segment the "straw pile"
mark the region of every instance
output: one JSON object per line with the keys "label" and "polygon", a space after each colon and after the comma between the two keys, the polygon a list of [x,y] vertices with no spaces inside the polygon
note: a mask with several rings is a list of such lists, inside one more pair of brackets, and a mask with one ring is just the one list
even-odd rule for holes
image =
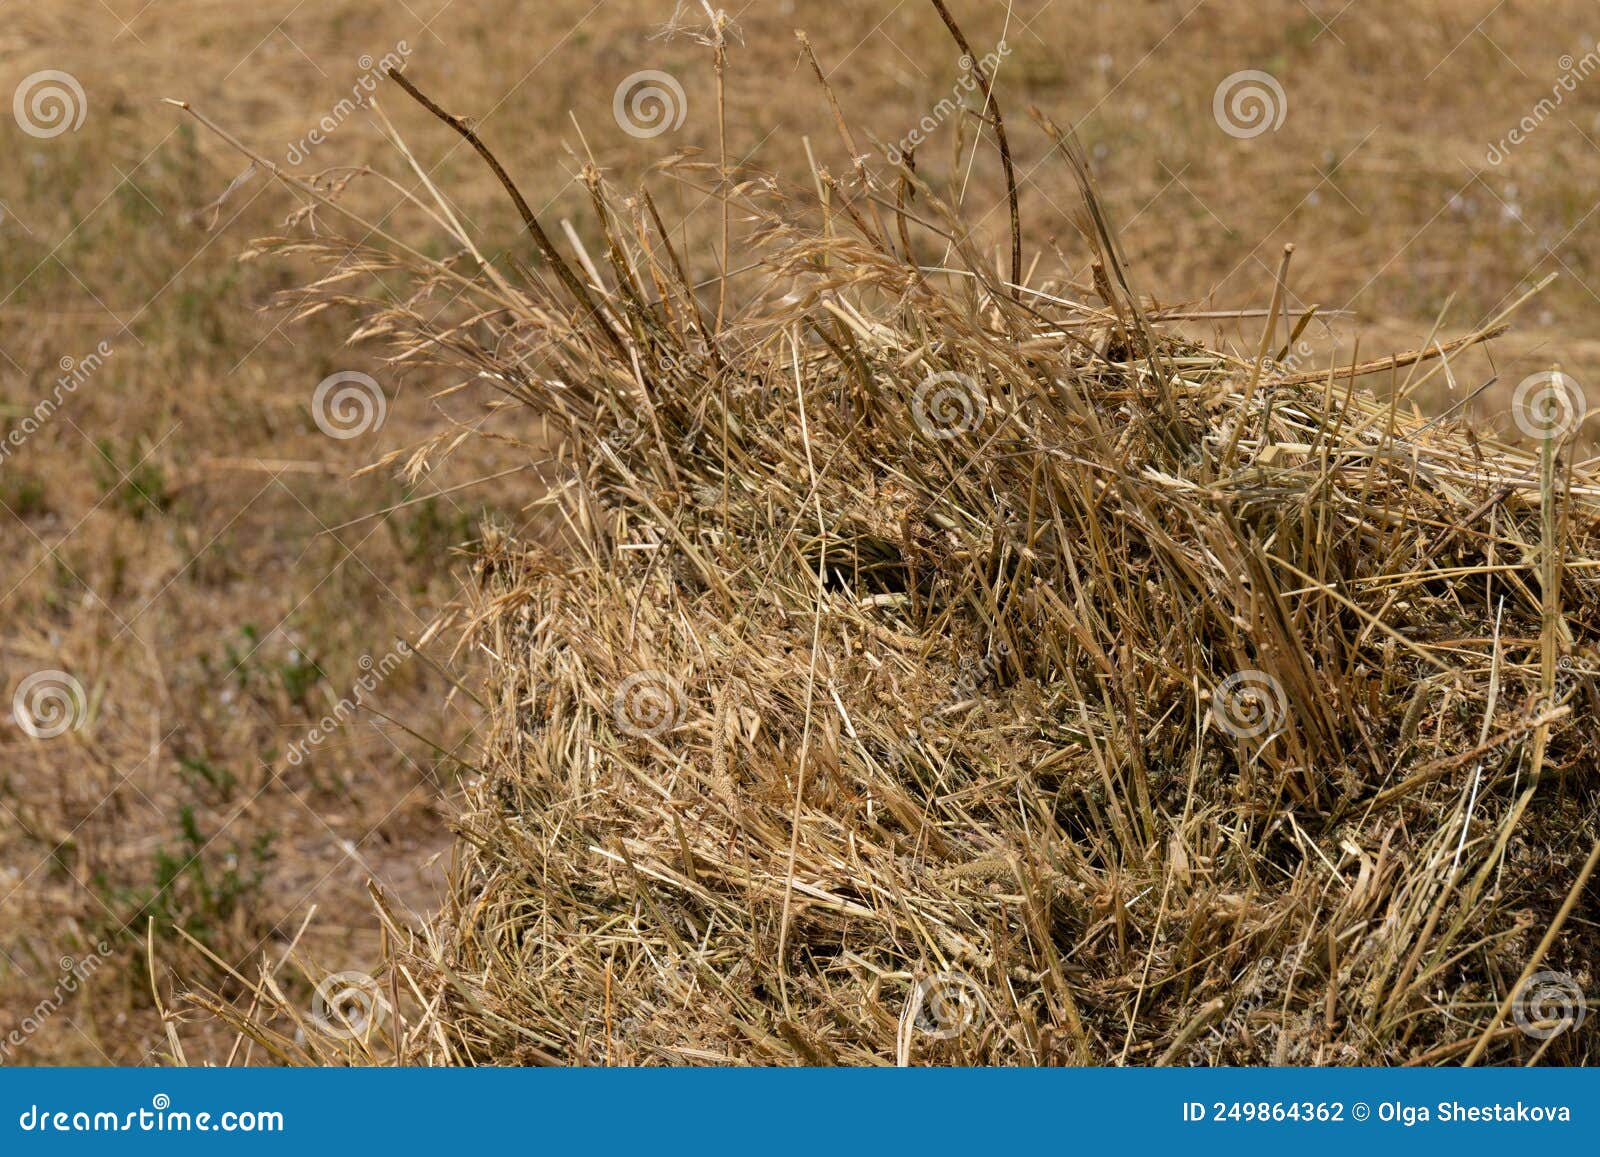
{"label": "straw pile", "polygon": [[1555,1020],[1547,971],[1592,992],[1600,660],[1600,478],[1561,435],[1524,454],[1378,400],[1360,379],[1423,381],[1450,353],[1503,327],[1376,363],[1287,371],[1276,299],[1256,359],[1201,348],[1129,281],[1111,225],[1074,141],[1040,122],[1083,204],[1074,276],[1006,278],[910,163],[805,189],[679,157],[668,174],[724,199],[756,267],[722,303],[692,255],[676,251],[648,193],[620,194],[589,171],[604,259],[563,256],[525,212],[552,276],[521,281],[405,257],[420,281],[411,301],[374,303],[362,334],[459,368],[552,428],[566,472],[545,498],[550,532],[520,539],[489,530],[476,563],[471,638],[490,659],[494,735],[461,809],[453,900],[430,929],[396,928],[392,996],[415,1006],[385,1040],[300,1042],[294,1056],[463,1063],[1374,1063],[1592,1060],[1593,1022],[1540,1036]]}

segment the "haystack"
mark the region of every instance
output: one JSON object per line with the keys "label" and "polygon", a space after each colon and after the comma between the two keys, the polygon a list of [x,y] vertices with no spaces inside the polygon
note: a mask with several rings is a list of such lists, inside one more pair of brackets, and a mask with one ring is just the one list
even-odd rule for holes
{"label": "haystack", "polygon": [[[293,1047],[261,1017],[246,1029],[300,1059],[387,1058],[436,1063],[1089,1064],[1576,1062],[1595,1058],[1593,1022],[1577,1023],[1600,944],[1593,918],[1600,774],[1600,474],[1576,452],[1580,391],[1557,373],[1521,392],[1522,413],[1546,435],[1527,452],[1485,439],[1458,417],[1429,421],[1366,385],[1415,389],[1464,346],[1492,340],[1506,320],[1412,355],[1292,370],[1281,362],[1307,319],[1284,316],[1281,273],[1255,358],[1202,347],[1133,282],[1082,152],[1041,117],[1062,183],[1084,207],[1070,258],[995,262],[909,158],[793,189],[772,176],[678,156],[662,172],[724,201],[753,266],[728,282],[674,243],[647,189],[621,193],[590,169],[599,256],[557,249],[504,174],[548,267],[544,279],[436,263],[373,241],[371,262],[412,269],[415,297],[369,303],[365,328],[405,360],[433,359],[546,424],[563,465],[537,535],[487,528],[475,566],[470,639],[489,659],[493,738],[462,802],[451,902],[430,927],[396,929],[391,994],[412,1011],[357,1041],[305,1037]],[[427,102],[489,158],[472,129]]]}

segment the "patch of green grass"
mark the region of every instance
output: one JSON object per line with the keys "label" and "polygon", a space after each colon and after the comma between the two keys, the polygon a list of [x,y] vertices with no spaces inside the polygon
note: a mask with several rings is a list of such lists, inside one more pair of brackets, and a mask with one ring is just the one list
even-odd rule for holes
{"label": "patch of green grass", "polygon": [[[430,497],[398,510],[385,522],[397,548],[412,571],[425,579],[449,567],[451,550],[475,538],[474,528],[483,513],[462,509],[434,497]],[[410,500],[409,492],[402,501]]]}
{"label": "patch of green grass", "polygon": [[220,801],[225,802],[232,799],[238,780],[228,768],[219,766],[202,756],[178,755],[179,776],[191,790],[197,792],[207,789]]}
{"label": "patch of green grass", "polygon": [[241,917],[258,916],[256,901],[260,898],[267,866],[277,857],[272,847],[277,832],[270,830],[258,834],[247,847],[235,842],[223,847],[203,834],[192,806],[185,805],[180,809],[178,841],[161,846],[154,855],[152,885],[143,889],[104,888],[115,902],[112,907],[133,910],[125,926],[139,931],[153,918],[158,935],[169,936],[180,928],[204,943],[215,943],[224,927]]}
{"label": "patch of green grass", "polygon": [[0,502],[16,516],[24,519],[48,513],[50,508],[46,496],[44,485],[37,479],[29,475],[15,473],[8,470],[0,470]]}
{"label": "patch of green grass", "polygon": [[151,512],[164,513],[171,509],[175,496],[162,466],[150,455],[130,446],[125,467],[121,463],[121,457],[109,439],[102,438],[96,441],[100,456],[94,463],[94,474],[103,494],[118,509],[137,520],[144,520]]}
{"label": "patch of green grass", "polygon": [[262,643],[258,627],[248,623],[240,627],[237,641],[225,641],[220,664],[208,656],[201,656],[200,667],[209,682],[231,681],[241,693],[270,698],[274,692],[281,691],[292,705],[302,710],[309,710],[311,693],[324,677],[322,668],[311,655],[296,644],[283,658],[274,658]]}

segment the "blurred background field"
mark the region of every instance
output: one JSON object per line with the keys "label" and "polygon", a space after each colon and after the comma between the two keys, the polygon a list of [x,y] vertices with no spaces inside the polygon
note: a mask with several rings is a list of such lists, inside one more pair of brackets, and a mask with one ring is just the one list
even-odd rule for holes
{"label": "blurred background field", "polygon": [[[519,180],[543,221],[595,239],[580,168],[590,158],[625,188],[673,151],[719,147],[714,75],[688,28],[705,20],[698,7],[643,0],[233,4],[123,0],[87,5],[11,0],[0,36],[0,94],[49,69],[82,85],[80,127],[44,138],[0,118],[0,422],[10,433],[103,343],[111,351],[0,464],[0,665],[6,698],[32,672],[68,671],[84,690],[81,727],[46,741],[0,720],[0,1034],[16,1033],[5,1063],[141,1063],[169,1055],[158,1009],[191,982],[229,990],[229,969],[295,949],[326,971],[370,968],[379,952],[367,880],[422,920],[438,897],[453,794],[474,765],[474,663],[444,628],[367,697],[369,707],[292,763],[287,755],[399,640],[418,645],[469,573],[458,553],[486,518],[520,529],[539,490],[537,458],[519,443],[472,440],[419,480],[360,468],[456,422],[535,442],[520,426],[345,343],[352,317],[331,309],[301,321],[267,305],[306,271],[240,257],[297,207],[285,192],[160,98],[185,99],[265,157],[303,172],[373,164],[397,183],[363,182],[352,201],[375,222],[404,224],[416,184],[370,113],[339,108],[386,53],[477,128]],[[1597,43],[1592,6],[1568,2],[1128,2],[953,3],[979,54],[1006,42],[997,88],[1011,116],[1025,227],[1071,248],[1074,196],[1021,111],[1031,103],[1082,133],[1142,289],[1205,311],[1265,307],[1280,246],[1293,241],[1292,303],[1326,312],[1307,332],[1318,355],[1374,357],[1475,328],[1550,274],[1560,275],[1518,314],[1513,332],[1460,360],[1415,404],[1442,414],[1497,377],[1461,414],[1514,440],[1506,399],[1521,376],[1558,361],[1600,402],[1595,290],[1600,284],[1600,79],[1578,74]],[[852,123],[893,145],[953,94],[962,73],[942,27],[922,0],[757,0],[727,9],[741,32],[728,63],[727,152],[742,166],[804,177],[807,150],[835,173],[850,168],[792,31],[805,29]],[[532,262],[532,248],[494,180],[450,132],[380,83],[379,103],[490,256]],[[917,153],[920,172],[964,184],[966,206],[1000,258],[1007,220],[997,164],[960,117],[939,121]],[[325,435],[311,412],[317,382],[349,369],[373,374],[386,393],[383,425],[350,440]],[[1246,140],[1220,129],[1212,101],[1221,80],[1245,68],[1271,73],[1285,94],[1282,126]],[[645,69],[670,73],[685,89],[682,125],[648,140],[625,133],[612,113],[618,83]],[[664,217],[711,238],[720,220],[678,187],[659,187]],[[185,1025],[187,1058],[226,1060],[232,1034]],[[1206,332],[1224,348],[1254,351],[1259,321]],[[62,983],[103,945],[108,959],[62,1000]],[[1502,145],[1527,117],[1526,141]]]}

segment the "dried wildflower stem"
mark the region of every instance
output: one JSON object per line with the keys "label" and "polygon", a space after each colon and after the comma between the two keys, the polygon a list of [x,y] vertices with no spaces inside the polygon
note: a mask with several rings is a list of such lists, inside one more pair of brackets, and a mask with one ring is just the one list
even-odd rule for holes
{"label": "dried wildflower stem", "polygon": [[585,310],[620,358],[627,360],[626,346],[593,299],[588,290],[553,244],[518,188],[495,156],[485,145],[467,121],[448,112],[423,93],[399,71],[385,67],[384,75],[397,84],[428,111],[459,134],[483,159],[508,194],[535,244],[569,292]]}
{"label": "dried wildflower stem", "polygon": [[[1425,349],[1402,353],[1340,368],[1337,372],[1340,376],[1362,377],[1387,372],[1444,357],[1455,352],[1503,335],[1510,328],[1507,324],[1499,323]],[[1278,386],[1311,384],[1322,381],[1327,375],[1326,371],[1307,371],[1286,376],[1275,381]]]}
{"label": "dried wildflower stem", "polygon": [[[727,17],[722,9],[713,10],[707,0],[702,0],[703,6],[710,17],[717,96],[719,160],[719,176],[724,188],[730,183],[731,175],[728,160],[726,103],[726,83],[727,55],[725,29]],[[731,202],[727,196],[719,198],[721,205],[721,267],[723,274],[718,283],[718,301],[714,332],[720,336],[724,326],[727,304],[728,272],[731,267]],[[720,421],[721,448],[724,463],[729,460],[728,397],[727,375],[719,375]],[[722,478],[721,513],[725,533],[729,532],[729,471],[724,469]]]}
{"label": "dried wildflower stem", "polygon": [[[1561,584],[1561,565],[1563,550],[1558,528],[1558,445],[1561,439],[1556,431],[1547,431],[1542,441],[1540,479],[1540,569],[1542,616],[1540,637],[1541,647],[1541,701],[1547,704],[1553,701],[1556,682],[1558,636],[1562,633]],[[1536,786],[1542,773],[1549,732],[1547,727],[1541,727],[1535,734],[1532,768],[1533,782]],[[1558,389],[1561,382],[1559,365],[1552,368]]]}
{"label": "dried wildflower stem", "polygon": [[814,707],[821,643],[822,614],[826,598],[825,565],[827,550],[827,524],[821,507],[804,396],[804,379],[798,357],[799,337],[790,335],[790,345],[797,400],[797,410],[821,547],[818,552],[810,653],[806,677],[801,744],[794,770],[795,786],[792,807],[790,840],[779,926],[778,948],[779,978],[786,1016],[791,1016],[788,987],[787,946],[800,843],[801,821],[807,773],[810,762],[814,720]]}
{"label": "dried wildflower stem", "polygon": [[336,199],[328,196],[310,182],[283,169],[241,141],[233,134],[216,123],[189,102],[170,98],[162,98],[164,103],[180,109],[229,146],[285,186],[346,218],[364,231],[367,238],[379,237],[398,252],[436,275],[449,281],[461,290],[488,297],[503,307],[510,308],[515,304],[513,299],[493,292],[491,287],[466,277],[408,244]]}
{"label": "dried wildflower stem", "polygon": [[1220,463],[1220,471],[1225,474],[1231,469],[1244,428],[1247,423],[1249,414],[1271,345],[1282,303],[1287,273],[1294,250],[1293,243],[1284,245],[1278,270],[1273,283],[1273,290],[1262,335],[1249,380],[1246,386],[1240,414]]}
{"label": "dried wildflower stem", "polygon": [[[872,195],[872,183],[871,174],[865,163],[865,156],[859,148],[834,91],[819,63],[808,36],[802,31],[796,31],[796,36],[828,101],[837,132],[859,180],[863,194],[873,201],[872,214],[876,229],[875,241],[891,252],[887,231]],[[808,141],[806,146],[808,158],[814,178],[820,183],[822,179]],[[848,200],[840,196],[848,212]]]}
{"label": "dried wildflower stem", "polygon": [[[713,57],[716,82],[719,156],[719,175],[724,187],[729,182],[731,174],[728,162],[726,101],[727,51],[725,29],[727,17],[722,9],[713,10],[707,0],[701,0],[711,22]],[[727,295],[727,272],[731,267],[731,203],[727,197],[721,197],[721,266],[724,274],[718,285],[718,304],[714,329],[716,333],[721,334],[726,313]],[[727,406],[724,399],[724,415]]]}
{"label": "dried wildflower stem", "polygon": [[[992,123],[1004,171],[1010,220],[1011,244],[1011,284],[1015,286],[1022,284],[1021,231],[1018,192],[1012,156],[1001,109],[993,94],[992,83],[977,56],[943,0],[930,0],[965,58],[970,61],[971,70],[979,85],[985,100],[985,114],[992,114]],[[1014,287],[1011,294],[1015,300],[1019,292]]]}

